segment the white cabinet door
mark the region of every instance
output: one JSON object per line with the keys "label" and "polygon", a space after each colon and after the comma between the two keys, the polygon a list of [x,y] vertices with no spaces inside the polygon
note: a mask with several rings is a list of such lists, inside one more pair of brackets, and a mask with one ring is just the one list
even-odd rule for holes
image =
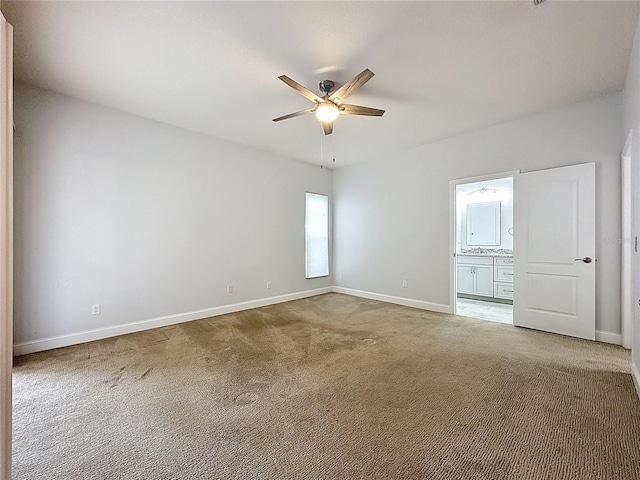
{"label": "white cabinet door", "polygon": [[457,290],[458,293],[470,294],[474,294],[474,277],[472,271],[473,267],[470,265],[458,265],[457,268],[457,283],[458,281]]}
{"label": "white cabinet door", "polygon": [[595,335],[595,163],[589,163],[522,174],[514,176],[514,271],[515,275],[514,294],[514,325],[526,327],[593,340]]}
{"label": "white cabinet door", "polygon": [[475,286],[474,293],[475,295],[493,297],[493,266],[489,265],[474,265],[475,279]]}

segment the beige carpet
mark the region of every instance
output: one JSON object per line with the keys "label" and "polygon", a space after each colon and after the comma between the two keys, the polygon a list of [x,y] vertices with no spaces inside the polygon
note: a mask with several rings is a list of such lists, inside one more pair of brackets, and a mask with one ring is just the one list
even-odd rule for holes
{"label": "beige carpet", "polygon": [[640,404],[630,376],[629,353],[618,347],[521,329],[506,325],[434,313],[336,294],[327,295],[17,358],[14,379],[14,479],[397,479],[640,479]]}

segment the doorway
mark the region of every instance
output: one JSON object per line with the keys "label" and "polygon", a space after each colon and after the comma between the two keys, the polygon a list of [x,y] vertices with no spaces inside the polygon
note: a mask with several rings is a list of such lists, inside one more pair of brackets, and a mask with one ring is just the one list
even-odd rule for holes
{"label": "doorway", "polygon": [[[513,325],[591,340],[596,339],[595,320],[596,289],[595,284],[596,240],[595,163],[591,162],[523,173],[515,172],[450,181],[451,208],[450,237],[451,252],[450,301],[452,313],[458,313],[458,297],[472,295],[476,300],[494,302],[508,292],[513,299]],[[501,200],[485,196],[490,193],[498,196],[499,192],[489,181],[508,177],[513,180],[512,201],[517,207],[517,215],[513,215],[514,224],[504,225]],[[485,195],[479,206],[469,209],[467,196]],[[511,256],[503,241],[505,229],[512,228],[508,233],[512,238]],[[511,291],[507,291],[506,277],[513,279]],[[478,183],[464,192],[459,186]],[[493,279],[493,298],[488,297],[490,290]]]}
{"label": "doorway", "polygon": [[452,304],[456,315],[509,324],[513,323],[513,177],[518,172],[508,172],[500,174],[451,181],[453,209],[453,274],[454,282]]}

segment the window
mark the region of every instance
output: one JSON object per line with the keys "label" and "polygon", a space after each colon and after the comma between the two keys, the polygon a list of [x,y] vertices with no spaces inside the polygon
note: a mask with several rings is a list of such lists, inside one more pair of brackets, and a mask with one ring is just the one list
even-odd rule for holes
{"label": "window", "polygon": [[329,275],[329,237],[328,206],[328,196],[319,194],[310,193],[306,193],[305,228],[306,278],[315,278]]}

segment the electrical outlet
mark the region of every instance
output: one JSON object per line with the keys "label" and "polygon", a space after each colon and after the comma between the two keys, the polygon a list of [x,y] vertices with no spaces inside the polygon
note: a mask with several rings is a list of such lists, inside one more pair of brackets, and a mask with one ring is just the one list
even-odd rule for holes
{"label": "electrical outlet", "polygon": [[227,293],[233,293],[233,285],[228,285],[227,288]]}
{"label": "electrical outlet", "polygon": [[407,288],[408,286],[408,280],[406,279],[405,278],[402,282],[402,284],[403,288]]}
{"label": "electrical outlet", "polygon": [[91,311],[92,315],[99,315],[101,312],[101,308],[100,304],[94,304],[96,305],[92,305]]}
{"label": "electrical outlet", "polygon": [[266,288],[269,289],[271,288],[271,281],[267,281],[266,284]]}

